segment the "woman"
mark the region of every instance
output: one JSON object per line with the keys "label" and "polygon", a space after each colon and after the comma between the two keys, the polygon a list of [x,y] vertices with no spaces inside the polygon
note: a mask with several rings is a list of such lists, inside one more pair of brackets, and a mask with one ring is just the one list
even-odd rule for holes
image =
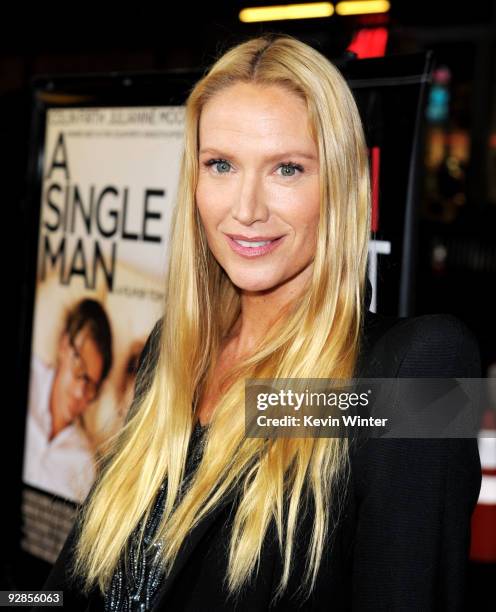
{"label": "woman", "polygon": [[223,55],[191,91],[186,106],[185,146],[173,225],[164,315],[150,336],[143,355],[133,406],[44,588],[64,590],[67,609],[146,610],[457,610],[463,606],[470,517],[480,486],[480,464],[475,440],[372,439],[356,449],[343,438],[249,438],[244,435],[244,382],[246,378],[308,378],[481,376],[477,345],[469,330],[455,316],[437,315],[400,319],[369,313],[370,286],[366,295],[366,269],[370,222],[370,188],[366,146],[358,111],[348,86],[336,68],[317,51],[292,37],[265,35],[236,46]]}

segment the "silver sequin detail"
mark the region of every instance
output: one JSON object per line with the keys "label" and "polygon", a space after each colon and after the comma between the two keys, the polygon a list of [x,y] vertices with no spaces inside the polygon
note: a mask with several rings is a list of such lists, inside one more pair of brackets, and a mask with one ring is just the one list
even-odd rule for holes
{"label": "silver sequin detail", "polygon": [[[128,566],[128,571],[126,572],[124,555],[121,556],[117,569],[112,578],[110,589],[104,596],[104,606],[105,612],[150,612],[153,603],[153,599],[157,592],[162,581],[163,576],[158,565],[163,544],[159,541],[148,555],[144,555],[144,550],[138,548],[136,535],[143,524],[141,520],[129,541]],[[176,504],[180,501],[186,490],[197,467],[203,452],[203,437],[206,427],[202,427],[197,421],[192,433],[184,477]],[[149,544],[159,524],[163,508],[166,492],[166,480],[159,489],[149,518],[147,522],[143,539],[145,546]]]}

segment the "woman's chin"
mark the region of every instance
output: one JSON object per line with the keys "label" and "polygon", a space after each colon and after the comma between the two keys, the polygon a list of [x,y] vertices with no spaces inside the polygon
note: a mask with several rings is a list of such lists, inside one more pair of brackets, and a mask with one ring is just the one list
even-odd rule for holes
{"label": "woman's chin", "polygon": [[274,279],[267,279],[255,278],[251,279],[241,275],[239,276],[230,276],[231,280],[236,287],[241,291],[249,293],[266,292],[276,288],[281,283]]}

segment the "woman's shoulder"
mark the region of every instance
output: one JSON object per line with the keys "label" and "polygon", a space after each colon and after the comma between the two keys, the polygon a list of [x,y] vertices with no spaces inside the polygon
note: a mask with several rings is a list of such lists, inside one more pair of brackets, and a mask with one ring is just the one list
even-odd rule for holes
{"label": "woman's shoulder", "polygon": [[[357,370],[362,376],[445,377],[482,377],[479,344],[473,332],[461,319],[451,313],[436,313],[405,317],[379,314],[368,310],[365,315],[363,333]],[[139,360],[137,385],[144,378],[145,372],[154,367],[158,353],[158,344],[164,317],[160,317],[155,323],[147,338]]]}
{"label": "woman's shoulder", "polygon": [[[438,502],[444,495],[451,497],[469,509],[476,503],[480,482],[480,464],[476,439],[468,438],[437,439],[433,438],[371,438],[353,448],[352,463],[356,494],[362,499],[369,496],[381,504],[386,499],[412,495],[423,501],[425,507]],[[364,344],[360,356],[361,377],[438,378],[481,378],[481,366],[479,346],[476,337],[467,325],[455,315],[442,313],[405,317],[386,316],[368,312],[364,328]]]}
{"label": "woman's shoulder", "polygon": [[478,342],[473,332],[461,319],[451,313],[442,313],[426,314],[409,317],[399,317],[378,314],[368,311],[365,316],[362,342],[359,361],[359,371],[363,376],[438,377],[481,377],[480,351]]}

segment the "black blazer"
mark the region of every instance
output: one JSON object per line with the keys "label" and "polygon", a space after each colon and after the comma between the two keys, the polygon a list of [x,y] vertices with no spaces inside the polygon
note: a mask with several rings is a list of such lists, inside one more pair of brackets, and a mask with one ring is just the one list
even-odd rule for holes
{"label": "black blazer", "polygon": [[[282,565],[272,526],[262,549],[258,575],[244,591],[237,604],[227,598],[222,585],[227,565],[226,548],[234,506],[234,493],[229,496],[193,530],[179,554],[172,571],[158,593],[154,610],[199,612],[208,611],[318,610],[401,611],[464,610],[469,547],[471,514],[477,502],[481,483],[481,469],[476,439],[375,439],[367,440],[351,457],[351,480],[343,517],[324,554],[314,594],[305,603],[294,596],[304,572],[306,549],[312,524],[312,512],[305,515],[296,541],[295,561],[287,592],[274,608],[269,608],[270,598],[279,582]],[[404,318],[379,315],[369,311],[366,316],[364,340],[359,362],[362,377],[481,377],[479,348],[474,336],[462,321],[447,313]],[[76,586],[68,582],[66,570],[77,533],[74,526],[43,588],[64,591],[64,608],[72,612],[103,609],[103,599],[96,590],[89,598],[82,597]],[[142,355],[154,349],[152,340],[157,334],[151,333]]]}

